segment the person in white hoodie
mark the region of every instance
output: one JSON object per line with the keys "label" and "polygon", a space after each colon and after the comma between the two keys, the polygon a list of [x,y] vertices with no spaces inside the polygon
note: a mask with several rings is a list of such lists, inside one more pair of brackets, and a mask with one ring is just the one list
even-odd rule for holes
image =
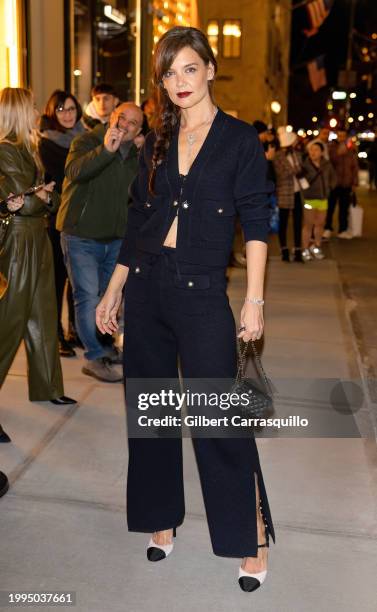
{"label": "person in white hoodie", "polygon": [[112,85],[105,83],[99,83],[92,88],[91,93],[91,101],[86,108],[83,118],[85,124],[88,129],[92,129],[100,123],[104,124],[108,123],[111,115],[119,103],[119,99]]}

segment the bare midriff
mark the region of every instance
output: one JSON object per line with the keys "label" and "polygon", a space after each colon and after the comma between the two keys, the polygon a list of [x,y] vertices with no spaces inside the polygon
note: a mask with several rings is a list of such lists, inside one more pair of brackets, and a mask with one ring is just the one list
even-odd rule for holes
{"label": "bare midriff", "polygon": [[177,235],[178,223],[178,215],[176,215],[171,225],[165,240],[163,244],[168,247],[175,248],[176,248]]}

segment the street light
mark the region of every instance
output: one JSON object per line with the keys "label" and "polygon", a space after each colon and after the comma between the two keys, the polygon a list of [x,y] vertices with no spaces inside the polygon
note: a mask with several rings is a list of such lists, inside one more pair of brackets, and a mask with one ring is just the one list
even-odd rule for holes
{"label": "street light", "polygon": [[372,112],[368,113],[368,118],[370,118],[370,119],[374,118],[374,114],[375,113]]}
{"label": "street light", "polygon": [[280,113],[281,109],[281,104],[277,101],[276,100],[271,102],[271,109],[273,113],[278,114]]}
{"label": "street light", "polygon": [[338,122],[337,121],[335,118],[331,118],[329,122],[329,124],[331,128],[335,128],[336,127]]}
{"label": "street light", "polygon": [[335,100],[342,100],[346,99],[347,95],[346,91],[338,91],[336,90],[332,92],[332,98]]}
{"label": "street light", "polygon": [[312,118],[312,122],[315,123],[318,121],[318,117],[317,116],[313,116]]}
{"label": "street light", "polygon": [[348,117],[347,121],[350,123],[353,123],[354,121],[353,117],[349,116],[351,117]]}
{"label": "street light", "polygon": [[364,122],[364,116],[363,115],[359,115],[358,117],[358,121],[362,122],[363,120]]}
{"label": "street light", "polygon": [[354,99],[358,96],[357,95],[355,92],[351,92],[350,94],[350,98],[353,99]]}

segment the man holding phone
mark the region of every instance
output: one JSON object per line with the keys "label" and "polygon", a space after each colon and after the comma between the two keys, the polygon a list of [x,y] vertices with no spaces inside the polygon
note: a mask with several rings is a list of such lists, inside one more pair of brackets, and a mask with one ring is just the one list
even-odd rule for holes
{"label": "man holding phone", "polygon": [[90,132],[86,132],[73,140],[66,162],[61,205],[57,217],[57,229],[62,232],[61,237],[62,247],[73,292],[76,319],[79,336],[85,347],[85,358],[84,373],[106,382],[121,382],[122,376],[115,366],[121,362],[120,352],[112,345],[106,345],[96,330],[95,310],[115,267],[122,239],[126,228],[128,204],[128,189],[137,172],[138,158],[136,142],[141,131],[144,113],[132,102],[120,104],[113,112],[107,125],[99,124]]}

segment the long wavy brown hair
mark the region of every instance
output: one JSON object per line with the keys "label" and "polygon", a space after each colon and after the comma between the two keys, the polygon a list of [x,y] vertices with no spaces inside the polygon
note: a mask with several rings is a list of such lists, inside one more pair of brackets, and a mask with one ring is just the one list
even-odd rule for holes
{"label": "long wavy brown hair", "polygon": [[[217,62],[206,36],[203,32],[196,28],[178,26],[169,30],[161,37],[156,46],[154,54],[152,73],[157,120],[156,129],[156,138],[152,160],[152,166],[149,177],[149,190],[153,195],[156,171],[158,164],[165,160],[167,151],[170,144],[174,128],[178,123],[180,115],[180,108],[171,101],[167,92],[163,87],[163,77],[170,68],[179,51],[186,47],[191,47],[201,58],[207,67],[211,63],[214,68],[214,75],[217,71]],[[213,94],[214,80],[208,82],[210,96],[213,102]]]}

